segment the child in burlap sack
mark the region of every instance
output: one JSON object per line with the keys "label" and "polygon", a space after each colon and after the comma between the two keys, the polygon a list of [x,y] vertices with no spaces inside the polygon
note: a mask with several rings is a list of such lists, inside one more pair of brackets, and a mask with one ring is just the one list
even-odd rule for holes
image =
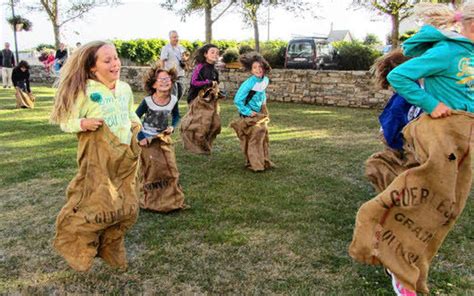
{"label": "child in burlap sack", "polygon": [[195,68],[193,70],[189,88],[187,101],[189,105],[197,97],[200,91],[209,87],[213,87],[219,84],[219,74],[215,66],[219,58],[219,50],[216,45],[212,44],[206,44],[197,50],[194,59]]}
{"label": "child in burlap sack", "polygon": [[54,239],[54,247],[66,260],[71,267],[79,271],[89,271],[95,257],[100,257],[111,266],[119,268],[126,268],[127,264],[124,242],[124,234],[136,221],[139,209],[135,182],[140,150],[136,139],[141,123],[135,112],[133,101],[133,94],[129,85],[119,80],[121,64],[114,46],[108,42],[95,41],[78,48],[66,62],[62,70],[55,98],[54,108],[51,117],[51,121],[60,125],[62,130],[72,133],[77,133],[79,141],[77,157],[79,169],[76,175],[67,188],[67,201],[56,219],[56,235]]}
{"label": "child in burlap sack", "polygon": [[[382,141],[385,146],[384,150],[374,153],[367,159],[366,163],[365,174],[377,192],[383,191],[393,180],[399,174],[408,168],[419,165],[412,154],[403,150],[403,142],[402,129],[411,121],[420,116],[422,112],[420,108],[408,102],[401,96],[398,93],[394,92],[379,117],[380,128]],[[396,49],[376,60],[371,70],[374,74],[374,81],[378,89],[389,89],[390,86],[387,80],[388,73],[395,68],[395,67],[410,59],[403,55],[402,49]]]}
{"label": "child in burlap sack", "polygon": [[[172,94],[173,85],[177,78],[177,73],[175,69],[165,70],[153,66],[147,73],[144,78],[144,88],[148,95],[143,100],[136,111],[138,117],[143,118],[143,127],[138,136],[139,143],[142,147],[141,160],[141,173],[143,181],[143,194],[140,198],[140,207],[146,209],[162,212],[167,212],[184,208],[184,195],[179,182],[179,174],[177,169],[175,156],[170,135],[173,133],[179,122],[180,118],[178,104],[178,98]],[[169,117],[171,117],[171,125],[169,125]]]}
{"label": "child in burlap sack", "polygon": [[267,61],[261,55],[256,52],[250,52],[241,57],[240,61],[246,70],[253,74],[241,84],[234,98],[234,102],[240,115],[240,119],[235,120],[231,123],[231,127],[235,130],[240,141],[241,148],[246,158],[246,167],[254,171],[262,171],[274,166],[269,157],[269,143],[268,128],[269,116],[266,104],[266,89],[269,83],[269,78],[265,75],[270,72],[271,68]]}
{"label": "child in burlap sack", "polygon": [[[474,116],[470,113],[451,110],[474,111],[473,91],[474,13],[474,3],[470,2],[464,5],[461,11],[456,12],[442,4],[420,4],[415,7],[415,13],[427,23],[420,31],[403,44],[404,54],[413,58],[397,67],[389,73],[388,80],[392,87],[409,102],[422,108],[426,114],[406,126],[403,132],[406,142],[404,147],[413,152],[420,165],[406,170],[394,179],[392,183],[376,197],[362,206],[357,215],[353,240],[349,249],[350,256],[360,261],[371,264],[384,264],[392,278],[392,285],[397,295],[416,295],[416,291],[428,293],[427,281],[429,266],[446,236],[463,210],[471,187],[471,169],[470,146],[474,121]],[[450,31],[456,24],[461,26],[461,34]],[[416,82],[424,78],[424,89]]]}
{"label": "child in burlap sack", "polygon": [[16,101],[16,108],[34,108],[35,96],[32,94],[30,86],[30,71],[29,73],[30,66],[26,61],[22,60],[12,71],[12,82],[16,90],[16,95],[15,93]]}

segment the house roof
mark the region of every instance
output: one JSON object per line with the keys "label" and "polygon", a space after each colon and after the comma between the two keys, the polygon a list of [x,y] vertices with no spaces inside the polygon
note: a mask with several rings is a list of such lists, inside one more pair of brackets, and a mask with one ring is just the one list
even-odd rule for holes
{"label": "house roof", "polygon": [[347,36],[350,40],[353,40],[352,36],[349,30],[333,30],[329,33],[327,41],[329,42],[340,41],[346,39]]}

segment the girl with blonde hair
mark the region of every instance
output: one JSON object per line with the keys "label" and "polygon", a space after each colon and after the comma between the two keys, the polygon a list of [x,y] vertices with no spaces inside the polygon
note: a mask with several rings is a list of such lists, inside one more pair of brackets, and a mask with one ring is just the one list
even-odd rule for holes
{"label": "girl with blonde hair", "polygon": [[112,44],[101,41],[94,41],[78,48],[66,62],[61,71],[51,121],[59,125],[64,132],[77,133],[78,139],[77,159],[79,168],[76,175],[67,188],[67,201],[56,219],[56,235],[54,241],[54,247],[66,260],[71,267],[79,271],[89,271],[95,257],[100,257],[111,266],[124,269],[127,265],[124,243],[125,232],[136,222],[139,208],[135,182],[140,150],[136,138],[141,125],[140,120],[135,112],[133,94],[129,85],[119,80],[121,64],[115,48]]}
{"label": "girl with blonde hair", "polygon": [[[474,2],[470,1],[463,6],[459,11],[455,11],[445,4],[439,4],[423,3],[415,6],[415,15],[425,23],[418,33],[403,43],[403,55],[413,58],[400,65],[390,72],[387,79],[391,86],[410,103],[419,107],[434,119],[451,116],[452,110],[460,110],[474,113]],[[416,295],[414,291],[409,290],[399,282],[398,277],[405,275],[389,272],[392,277],[393,288],[398,295]],[[424,281],[427,276],[427,266],[417,283],[417,290],[426,293],[428,289]],[[424,89],[417,83],[421,78],[424,82]],[[461,28],[459,33],[452,31],[457,28]],[[433,257],[436,252],[439,246],[435,247]],[[425,176],[428,183],[430,176]],[[464,209],[460,206],[460,212]],[[443,238],[438,241],[441,244]]]}
{"label": "girl with blonde hair", "polygon": [[[418,33],[403,43],[403,52],[405,56],[414,58],[397,67],[389,73],[387,78],[392,87],[409,102],[420,107],[434,118],[439,118],[449,116],[452,109],[474,112],[474,61],[473,57],[474,47],[474,2],[472,1],[463,6],[461,10],[455,11],[442,4],[435,4],[423,3],[415,7],[416,15],[422,19],[425,24]],[[450,30],[459,25],[461,29],[459,34]],[[416,82],[424,78],[424,89]]]}

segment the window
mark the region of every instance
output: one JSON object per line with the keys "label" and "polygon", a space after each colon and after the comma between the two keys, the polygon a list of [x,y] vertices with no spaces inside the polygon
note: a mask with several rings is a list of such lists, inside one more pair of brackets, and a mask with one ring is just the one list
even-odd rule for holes
{"label": "window", "polygon": [[313,53],[313,49],[310,41],[298,41],[290,44],[288,51],[288,54],[292,57],[311,57]]}

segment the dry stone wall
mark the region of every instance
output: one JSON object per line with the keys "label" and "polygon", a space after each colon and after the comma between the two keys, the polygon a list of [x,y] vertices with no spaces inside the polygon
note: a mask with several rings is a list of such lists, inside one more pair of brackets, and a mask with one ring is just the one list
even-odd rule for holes
{"label": "dry stone wall", "polygon": [[[267,90],[267,98],[271,101],[294,102],[331,106],[341,106],[363,108],[382,108],[387,100],[391,96],[391,91],[383,91],[376,90],[371,81],[371,77],[369,73],[365,71],[325,71],[309,70],[275,69],[269,75],[271,82]],[[244,71],[233,69],[224,69],[220,71],[220,79],[227,92],[229,97],[233,97],[239,85],[250,75]],[[147,68],[145,67],[132,67],[124,66],[121,72],[121,79],[130,84],[133,89],[139,91],[143,90],[142,83],[143,76]],[[37,83],[53,84],[55,76],[47,75],[42,66],[32,66],[31,73],[31,81]]]}

